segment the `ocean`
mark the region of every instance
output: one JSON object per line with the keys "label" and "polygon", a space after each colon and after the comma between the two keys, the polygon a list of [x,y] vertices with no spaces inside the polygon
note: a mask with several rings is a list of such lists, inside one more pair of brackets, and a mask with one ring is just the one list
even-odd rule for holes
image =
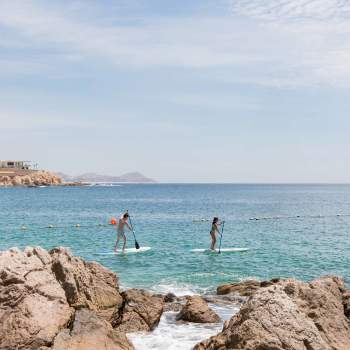
{"label": "ocean", "polygon": [[[350,284],[350,185],[292,185],[214,184],[155,184],[139,185],[133,184],[101,186],[25,188],[0,188],[0,251],[15,246],[22,247],[39,245],[49,249],[56,246],[67,246],[75,254],[89,260],[95,260],[117,273],[123,288],[140,287],[156,292],[174,292],[179,295],[198,293],[214,293],[218,285],[250,278],[267,279],[274,277],[290,277],[307,280],[326,274],[335,274],[343,277]],[[110,254],[113,250],[116,235],[115,226],[109,225],[110,217],[117,217],[128,208],[140,246],[148,246],[152,249],[143,253],[119,255]],[[160,327],[150,335],[131,335],[134,342],[143,344],[139,349],[169,349],[170,343],[176,348],[176,337],[185,342],[181,328],[170,327],[176,317],[170,312],[163,316]],[[234,247],[249,248],[249,251],[217,254],[209,253],[195,253],[190,249],[209,248],[211,220],[215,215],[225,220],[222,244],[223,248]],[[186,338],[189,350],[198,339],[193,339],[196,328],[199,340],[216,333],[218,329],[212,326],[211,332],[203,325],[193,329],[186,328],[190,338]],[[127,231],[128,247],[135,247],[131,232]],[[173,339],[164,336],[166,327],[171,328]],[[219,310],[225,319],[229,310]],[[147,342],[154,345],[146,346]],[[157,341],[160,345],[154,346]]]}

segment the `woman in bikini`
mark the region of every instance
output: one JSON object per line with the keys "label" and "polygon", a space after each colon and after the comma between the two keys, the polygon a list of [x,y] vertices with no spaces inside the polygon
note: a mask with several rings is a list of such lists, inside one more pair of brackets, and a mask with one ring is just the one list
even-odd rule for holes
{"label": "woman in bikini", "polygon": [[210,249],[213,250],[215,250],[216,240],[216,234],[217,232],[220,236],[221,234],[219,230],[219,227],[221,224],[218,217],[214,217],[212,224],[210,233],[211,237],[211,245]]}

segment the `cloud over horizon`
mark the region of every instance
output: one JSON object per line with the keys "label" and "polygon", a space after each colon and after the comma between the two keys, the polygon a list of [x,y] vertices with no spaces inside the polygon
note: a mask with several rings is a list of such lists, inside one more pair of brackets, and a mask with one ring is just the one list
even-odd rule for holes
{"label": "cloud over horizon", "polygon": [[[107,134],[114,150],[129,142],[128,135],[139,138],[129,150],[145,169],[139,169],[150,176],[159,177],[148,170],[153,153],[174,170],[181,164],[192,173],[191,177],[197,177],[192,157],[184,154],[190,148],[199,157],[217,123],[232,131],[231,136],[224,132],[226,148],[240,149],[239,160],[248,150],[237,145],[248,140],[256,147],[257,154],[261,152],[261,144],[265,136],[258,131],[265,130],[267,143],[279,147],[279,135],[287,131],[287,139],[319,145],[326,129],[322,129],[316,138],[313,131],[332,117],[343,123],[349,107],[346,97],[350,82],[350,5],[348,1],[336,0],[241,0],[197,1],[161,2],[156,0],[103,2],[83,1],[3,0],[0,5],[0,121],[4,129],[14,138],[19,129],[27,131],[26,139],[29,143],[31,133],[40,131],[52,136],[55,127],[67,136],[67,150],[77,142],[82,142],[88,148],[88,138],[95,132],[98,145],[89,152],[98,158],[98,148],[107,147]],[[205,169],[205,159],[223,151],[215,142],[200,166]],[[129,157],[117,173],[137,168]],[[73,172],[86,171],[89,155],[84,154],[81,169],[61,169]],[[158,136],[143,147],[143,133]],[[114,137],[111,129],[119,130],[121,124],[127,133]],[[166,179],[173,170],[157,169]],[[179,146],[176,141],[184,135],[190,139]],[[56,134],[49,142],[54,142],[58,154],[59,141]],[[285,153],[290,155],[293,149],[286,145]],[[309,123],[310,118],[317,118],[321,122]],[[294,124],[303,125],[304,130],[294,128]],[[336,132],[332,123],[327,132]],[[14,157],[21,154],[19,149],[14,151]],[[290,136],[285,126],[294,132]],[[276,158],[284,162],[280,153]],[[69,166],[77,166],[72,159]]]}

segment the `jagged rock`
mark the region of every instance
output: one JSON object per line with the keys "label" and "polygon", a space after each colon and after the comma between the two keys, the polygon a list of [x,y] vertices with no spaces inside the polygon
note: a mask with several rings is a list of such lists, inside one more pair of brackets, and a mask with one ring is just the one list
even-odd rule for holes
{"label": "jagged rock", "polygon": [[22,252],[16,248],[5,252],[0,252],[0,349],[31,349],[35,350],[43,346],[50,344],[56,334],[69,323],[72,313],[72,311],[67,302],[64,292],[59,284],[52,274],[49,266],[50,260],[47,253],[39,248],[27,248]]}
{"label": "jagged rock", "polygon": [[124,333],[122,333],[112,328],[110,324],[104,320],[102,320],[97,316],[95,312],[87,309],[81,309],[76,312],[72,329],[66,329],[64,330],[56,336],[52,350],[130,350],[134,349],[130,342],[128,340]]}
{"label": "jagged rock", "polygon": [[94,310],[105,310],[109,308],[121,308],[123,301],[119,291],[117,275],[95,262],[86,262],[81,258],[73,256],[64,248],[55,248],[50,253],[52,257],[52,270],[56,278],[60,283],[65,292],[68,301],[70,305],[76,308],[87,307]]}
{"label": "jagged rock", "polygon": [[120,330],[124,332],[149,331],[153,330],[159,323],[163,311],[164,303],[163,298],[154,296],[143,290],[137,289],[131,289],[121,293],[124,300],[123,306],[117,310],[113,318],[112,325]]}
{"label": "jagged rock", "polygon": [[[56,346],[61,346],[59,340],[66,339],[67,349],[75,349],[78,343],[94,346],[88,330],[91,323],[91,329],[96,326],[95,341],[106,339],[105,343],[108,349],[132,349],[124,334],[118,330],[113,330],[111,325],[104,320],[98,318],[97,313],[107,319],[108,314],[112,315],[115,309],[119,310],[124,305],[122,297],[119,292],[118,280],[115,274],[95,262],[86,262],[79,258],[71,255],[67,249],[61,248],[56,248],[49,252],[39,247],[26,247],[23,252],[16,247],[0,253],[0,350],[7,350],[22,349],[29,350],[44,350],[50,348],[57,334],[60,333]],[[73,315],[79,308],[87,308],[86,314],[77,313],[72,333],[69,329]],[[89,313],[89,309],[96,310],[96,313]],[[68,334],[70,339],[63,338]],[[82,334],[77,335],[82,328]]]}
{"label": "jagged rock", "polygon": [[256,292],[259,289],[263,287],[267,287],[276,283],[279,282],[279,279],[273,279],[269,281],[267,281],[247,280],[241,282],[229,284],[224,285],[217,287],[217,294],[219,295],[223,295],[231,293],[234,293],[243,296],[250,296]]}
{"label": "jagged rock", "polygon": [[238,314],[232,317],[230,321],[225,324],[222,332],[196,345],[194,350],[222,350],[226,349],[263,350],[349,350],[350,340],[350,324],[345,314],[344,305],[345,284],[339,278],[327,276],[308,283],[293,280],[285,280],[265,288],[259,289],[242,307]]}
{"label": "jagged rock", "polygon": [[176,301],[177,299],[176,295],[172,293],[167,293],[163,298],[164,302],[167,303],[171,303]]}
{"label": "jagged rock", "polygon": [[186,303],[180,312],[177,316],[177,320],[181,320],[190,322],[199,323],[216,323],[220,322],[220,318],[213,310],[209,308],[207,304],[203,298],[199,296],[189,296]]}

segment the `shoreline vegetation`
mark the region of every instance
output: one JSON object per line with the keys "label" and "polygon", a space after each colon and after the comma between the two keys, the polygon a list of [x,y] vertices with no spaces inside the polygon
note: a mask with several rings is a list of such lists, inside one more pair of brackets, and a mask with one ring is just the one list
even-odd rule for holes
{"label": "shoreline vegetation", "polygon": [[174,294],[152,294],[148,291],[134,288],[121,291],[118,276],[98,263],[86,261],[79,257],[73,256],[67,248],[58,247],[48,251],[39,247],[26,247],[23,251],[15,247],[0,253],[0,318],[2,322],[0,328],[0,349],[57,350],[131,350],[135,348],[127,335],[137,332],[151,332],[156,329],[163,314],[170,312],[177,312],[176,321],[187,325],[195,323],[208,324],[222,323],[219,316],[207,304],[235,304],[240,306],[240,310],[224,323],[222,331],[217,334],[194,345],[195,350],[222,350],[226,349],[265,350],[303,350],[348,350],[350,342],[350,292],[341,278],[334,276],[324,276],[308,283],[292,279],[274,279],[263,282],[252,280],[218,286],[216,295],[188,296],[178,297]]}

